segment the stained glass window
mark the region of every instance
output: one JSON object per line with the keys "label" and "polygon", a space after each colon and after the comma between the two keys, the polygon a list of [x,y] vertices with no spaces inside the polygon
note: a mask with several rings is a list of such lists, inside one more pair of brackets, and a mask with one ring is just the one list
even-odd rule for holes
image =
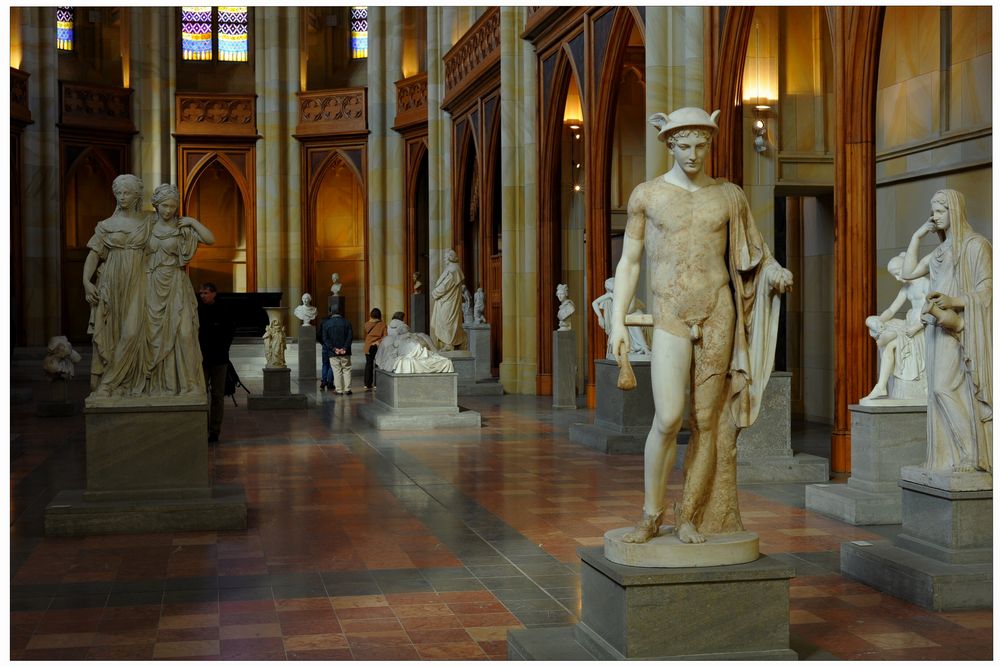
{"label": "stained glass window", "polygon": [[57,46],[59,50],[72,51],[74,47],[74,7],[57,7]]}
{"label": "stained glass window", "polygon": [[367,6],[353,6],[351,9],[351,44],[352,58],[367,58],[368,52],[368,11]]}
{"label": "stained glass window", "polygon": [[181,10],[182,56],[183,60],[211,60],[213,56],[212,21],[212,7],[201,7],[183,6]]}
{"label": "stained glass window", "polygon": [[182,59],[187,60],[197,60],[208,61],[216,58],[221,61],[234,62],[248,62],[248,7],[181,7]]}
{"label": "stained glass window", "polygon": [[218,7],[218,16],[219,60],[225,61],[248,62],[248,20],[247,7]]}

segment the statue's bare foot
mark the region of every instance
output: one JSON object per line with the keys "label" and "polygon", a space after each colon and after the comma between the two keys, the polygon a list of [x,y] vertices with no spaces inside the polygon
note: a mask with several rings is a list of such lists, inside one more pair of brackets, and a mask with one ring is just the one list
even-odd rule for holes
{"label": "statue's bare foot", "polygon": [[975,472],[977,469],[975,465],[969,462],[961,461],[954,467],[954,471],[960,473]]}
{"label": "statue's bare foot", "polygon": [[876,399],[887,395],[887,387],[880,385],[876,385],[867,397],[865,398],[870,399]]}
{"label": "statue's bare foot", "polygon": [[684,543],[695,544],[703,543],[706,541],[706,537],[699,533],[690,522],[685,522],[680,523],[677,529],[677,535],[679,540]]}
{"label": "statue's bare foot", "polygon": [[662,511],[654,515],[649,515],[644,510],[642,518],[634,530],[626,534],[622,537],[622,541],[629,543],[644,543],[648,541],[658,533],[662,515]]}

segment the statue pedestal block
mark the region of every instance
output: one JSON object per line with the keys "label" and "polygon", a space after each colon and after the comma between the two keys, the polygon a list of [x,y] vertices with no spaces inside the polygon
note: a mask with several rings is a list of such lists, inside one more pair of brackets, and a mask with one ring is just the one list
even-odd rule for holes
{"label": "statue pedestal block", "polygon": [[427,300],[425,294],[410,294],[410,307],[411,331],[418,333],[429,333],[427,314]]}
{"label": "statue pedestal block", "polygon": [[376,386],[374,402],[361,405],[359,409],[361,416],[379,430],[419,430],[449,428],[480,428],[482,416],[477,412],[463,409],[457,404],[458,388],[458,373],[395,373],[376,368]]}
{"label": "statue pedestal block", "polygon": [[841,572],[879,590],[934,611],[992,608],[992,490],[950,491],[906,481],[907,469],[903,469],[902,492],[902,530],[893,541],[866,542],[862,541],[841,543]]}
{"label": "statue pedestal block", "polygon": [[632,391],[623,391],[617,387],[619,368],[615,360],[599,359],[595,361],[596,399],[594,424],[578,423],[570,426],[569,435],[571,441],[607,454],[634,454],[643,452],[645,443],[655,412],[650,377],[650,361],[633,361],[632,366],[637,383]]}
{"label": "statue pedestal block", "polygon": [[563,331],[557,330],[552,333],[552,386],[553,408],[568,409],[577,409],[576,400],[576,379],[577,373],[575,332],[571,330]]}
{"label": "statue pedestal block", "polygon": [[298,355],[298,378],[300,383],[314,384],[317,378],[317,352],[316,329],[313,325],[304,325],[299,328],[297,351]]}
{"label": "statue pedestal block", "polygon": [[210,483],[207,435],[208,421],[207,403],[187,404],[176,401],[153,404],[154,398],[143,402],[122,400],[119,405],[88,405],[85,409],[87,490],[61,491],[45,510],[45,531],[48,536],[73,536],[90,534],[203,530],[241,530],[246,528],[246,502],[242,486],[212,487]]}
{"label": "statue pedestal block", "polygon": [[508,632],[508,660],[554,660],[571,659],[612,660],[635,659],[674,660],[691,659],[735,660],[740,659],[797,659],[797,654],[789,647],[789,583],[795,569],[766,556],[746,564],[709,567],[658,568],[621,566],[604,558],[602,546],[577,550],[581,557],[582,619],[570,632],[567,628],[536,628]]}
{"label": "statue pedestal block", "polygon": [[740,484],[787,482],[826,482],[829,478],[829,462],[826,458],[805,454],[794,454],[791,448],[790,423],[791,372],[773,372],[765,389],[759,416],[752,426],[740,432],[737,441],[737,479]]}
{"label": "statue pedestal block", "polygon": [[469,341],[469,350],[475,359],[474,372],[474,378],[476,382],[492,379],[491,373],[490,326],[487,322],[477,324],[467,324],[463,325]]}
{"label": "statue pedestal block", "polygon": [[901,467],[920,464],[926,455],[927,441],[926,406],[906,406],[878,407],[867,405],[849,405],[852,414],[851,441],[851,475],[846,484],[816,484],[806,486],[805,501],[807,509],[855,525],[900,524],[902,515],[902,496],[899,484]]}
{"label": "statue pedestal block", "polygon": [[480,381],[476,380],[478,360],[476,356],[469,350],[440,351],[441,355],[451,360],[458,378],[458,395],[466,396],[475,395],[503,395],[503,390],[496,378]]}
{"label": "statue pedestal block", "polygon": [[251,394],[248,398],[248,409],[252,410],[269,409],[308,409],[308,397],[303,394],[292,394],[290,390],[290,378],[291,370],[287,368],[276,368],[264,367],[263,372],[263,393],[259,395]]}
{"label": "statue pedestal block", "polygon": [[337,312],[346,316],[346,300],[344,296],[332,294],[328,296],[328,312]]}

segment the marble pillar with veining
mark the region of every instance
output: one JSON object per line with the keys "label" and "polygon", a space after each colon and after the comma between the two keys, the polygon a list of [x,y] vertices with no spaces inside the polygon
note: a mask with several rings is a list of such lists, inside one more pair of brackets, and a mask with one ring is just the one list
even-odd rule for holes
{"label": "marble pillar with veining", "polygon": [[536,158],[537,142],[537,58],[530,43],[520,38],[527,16],[527,7],[505,6],[500,8],[501,66],[501,114],[500,123],[502,234],[504,249],[502,256],[502,341],[503,353],[499,371],[500,381],[507,393],[532,394],[536,392],[538,283],[537,266],[537,208],[538,186]]}

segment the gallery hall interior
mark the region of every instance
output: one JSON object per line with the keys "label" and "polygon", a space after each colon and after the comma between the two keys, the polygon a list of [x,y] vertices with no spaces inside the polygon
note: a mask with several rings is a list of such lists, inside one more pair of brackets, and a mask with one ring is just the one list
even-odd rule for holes
{"label": "gallery hall interior", "polygon": [[9,302],[9,661],[309,660],[402,661],[993,660],[992,444],[993,6],[970,6],[93,6],[9,6],[10,97]]}

